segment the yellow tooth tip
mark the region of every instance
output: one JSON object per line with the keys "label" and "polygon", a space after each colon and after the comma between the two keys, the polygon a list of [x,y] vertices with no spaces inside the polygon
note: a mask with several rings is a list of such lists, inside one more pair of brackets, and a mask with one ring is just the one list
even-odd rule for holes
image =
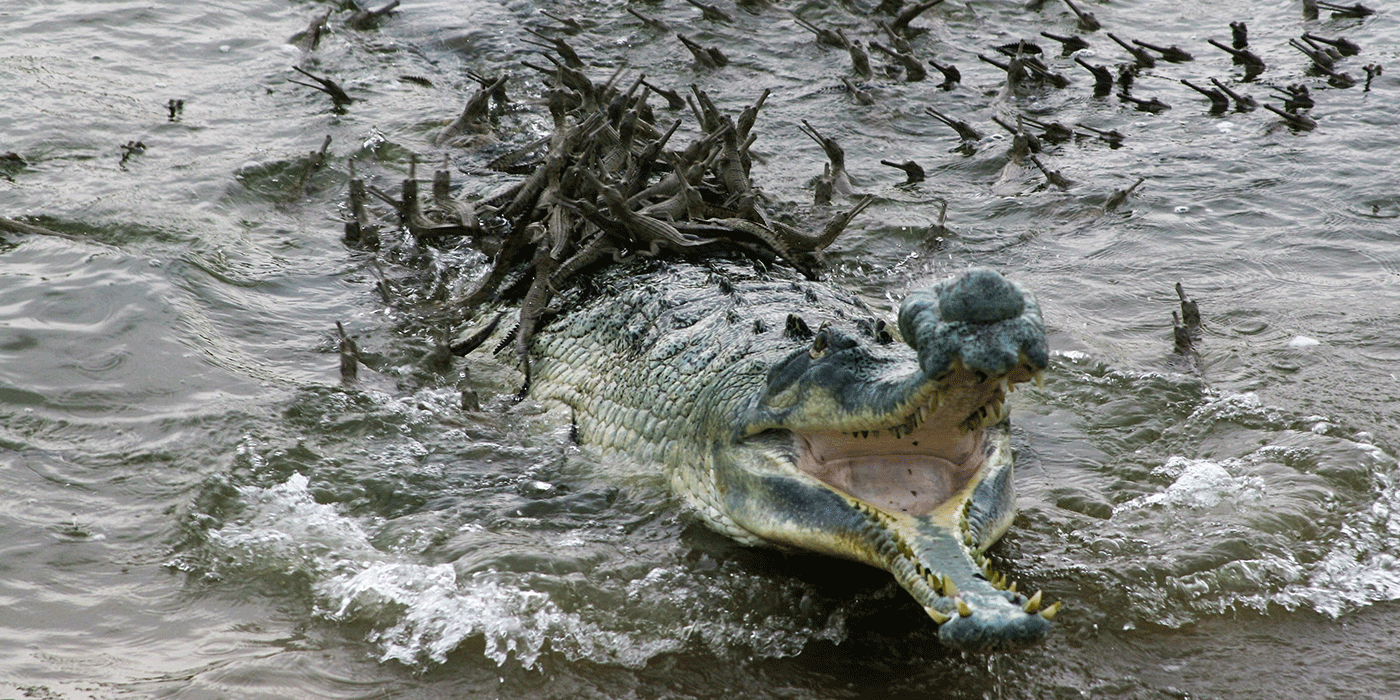
{"label": "yellow tooth tip", "polygon": [[930,607],[926,609],[927,614],[938,624],[942,624],[953,618],[949,615],[945,614],[938,610]]}
{"label": "yellow tooth tip", "polygon": [[1063,602],[1057,601],[1039,613],[1046,620],[1052,620],[1061,608]]}
{"label": "yellow tooth tip", "polygon": [[955,597],[959,595],[959,590],[951,578],[951,577],[945,575],[943,578],[943,595],[947,597]]}
{"label": "yellow tooth tip", "polygon": [[1042,600],[1042,593],[1038,591],[1023,605],[1023,610],[1028,613],[1034,613],[1038,611]]}

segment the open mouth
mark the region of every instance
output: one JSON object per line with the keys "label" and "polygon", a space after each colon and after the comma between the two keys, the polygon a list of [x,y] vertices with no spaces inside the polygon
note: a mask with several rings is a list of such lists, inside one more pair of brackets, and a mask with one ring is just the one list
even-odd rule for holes
{"label": "open mouth", "polygon": [[767,368],[765,387],[748,401],[733,447],[715,467],[716,494],[729,508],[716,527],[743,537],[845,557],[888,570],[939,627],[939,642],[962,651],[1007,651],[1035,644],[1048,634],[1059,604],[1043,607],[1040,594],[1022,595],[983,553],[1011,526],[1015,511],[1014,468],[1005,403],[1015,384],[1040,378],[1048,363],[1043,324],[1033,296],[993,272],[974,270],[932,288],[911,293],[899,306],[899,337],[913,353],[876,337],[872,344],[824,324],[808,348],[796,348]]}
{"label": "open mouth", "polygon": [[952,373],[932,386],[928,398],[919,398],[907,414],[893,420],[884,428],[851,430],[802,430],[793,432],[797,468],[834,488],[886,512],[915,516],[928,514],[961,490],[975,476],[985,460],[982,428],[1006,420],[1006,398],[1016,383],[1036,377],[1024,365],[998,378],[964,369],[960,364]]}
{"label": "open mouth", "polygon": [[974,270],[932,288],[911,293],[900,305],[898,330],[907,350],[877,336],[872,344],[824,323],[808,348],[795,348],[767,367],[764,387],[747,400],[732,443],[708,474],[716,481],[711,497],[727,507],[713,523],[742,541],[761,541],[853,559],[887,570],[939,626],[938,640],[952,649],[982,652],[1019,649],[1037,643],[1048,634],[1059,604],[1043,607],[1041,594],[1021,595],[1006,576],[994,570],[984,551],[1010,527],[1015,514],[1014,467],[1007,420],[1007,399],[1015,384],[1040,378],[1048,363],[1043,324],[1033,296],[993,272]]}

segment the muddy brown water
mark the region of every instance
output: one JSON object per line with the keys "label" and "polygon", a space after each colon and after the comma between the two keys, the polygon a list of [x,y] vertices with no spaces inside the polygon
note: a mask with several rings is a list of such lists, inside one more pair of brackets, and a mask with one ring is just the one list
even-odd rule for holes
{"label": "muddy brown water", "polygon": [[[66,235],[0,234],[0,697],[1214,698],[1393,697],[1400,694],[1400,400],[1400,190],[1396,12],[1381,2],[1372,17],[1304,19],[1297,3],[1084,2],[1106,29],[1083,33],[1063,5],[949,1],[913,21],[915,54],[962,70],[954,90],[892,77],[877,52],[868,106],[846,93],[847,53],[817,44],[790,14],[882,44],[873,3],[720,4],[732,21],[707,20],[689,3],[408,2],[375,29],[355,30],[332,4],[262,0],[193,3],[51,0],[0,9],[0,153],[0,211]],[[730,114],[772,89],[758,122],[753,179],[777,206],[807,216],[824,155],[797,127],[804,119],[843,144],[856,190],[878,198],[830,251],[828,278],[889,309],[905,292],[969,265],[995,266],[1038,292],[1055,353],[1046,385],[1013,394],[1021,517],[992,557],[1015,580],[1066,604],[1046,645],[1017,655],[972,657],[940,650],[929,622],[883,574],[837,561],[736,547],[687,520],[653,472],[598,463],[572,445],[558,415],[509,400],[520,375],[484,353],[465,360],[486,410],[460,411],[457,377],[424,366],[432,341],[412,308],[384,306],[372,257],[340,242],[349,158],[381,189],[395,190],[412,154],[431,164],[448,154],[469,197],[513,180],[482,165],[548,128],[526,27],[569,40],[601,81],[619,67],[676,90],[695,82]],[[1092,93],[1092,77],[1038,32],[1085,36],[1084,61],[1112,67],[1129,59],[1104,33],[1188,49],[1195,60],[1142,70],[1131,93],[1171,105],[1155,115]],[[1018,115],[1121,132],[1120,148],[1092,138],[1046,146],[1041,161],[1072,182],[1062,190],[1034,169],[1007,170],[1008,136],[990,120]],[[437,149],[431,138],[477,87],[466,71],[511,74],[512,109],[494,115],[499,142]],[[1207,86],[1211,78],[1277,107],[1287,85],[1310,86],[1316,129],[1297,131],[1266,110],[1217,114],[1180,79]],[[976,57],[1019,39],[1036,40],[1069,87],[1004,97],[1004,73]],[[1333,89],[1287,41],[1305,32],[1354,40],[1363,52],[1336,62],[1358,85]],[[378,264],[395,281],[426,268],[474,269],[478,252],[406,248]],[[334,323],[340,320],[382,367],[354,391],[338,386]],[[1199,302],[1205,321],[1195,363],[1172,352],[1176,282]],[[1207,39],[1230,42],[1230,21],[1244,21],[1266,71],[1253,82]],[[699,69],[671,34],[643,26],[628,6],[726,53],[729,67]],[[338,112],[324,95],[292,83],[294,65],[336,79],[356,101]],[[985,132],[969,156],[928,106]],[[329,8],[331,30],[309,54],[289,39]],[[917,160],[929,177],[913,185],[879,160]],[[328,166],[303,179],[307,156],[331,135]],[[1146,181],[1114,212],[1104,202],[1141,177]],[[1363,92],[1365,64],[1388,69]],[[573,35],[541,10],[581,22]]]}

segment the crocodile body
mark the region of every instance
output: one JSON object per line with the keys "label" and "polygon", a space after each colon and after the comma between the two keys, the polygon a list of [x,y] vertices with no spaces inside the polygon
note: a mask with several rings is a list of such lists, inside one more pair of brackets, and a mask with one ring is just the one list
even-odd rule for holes
{"label": "crocodile body", "polygon": [[573,308],[533,338],[534,397],[562,402],[572,408],[579,441],[604,457],[662,464],[675,494],[711,527],[742,543],[778,545],[852,559],[888,570],[939,626],[939,639],[950,648],[971,651],[1006,651],[1034,644],[1048,634],[1057,605],[1041,609],[1039,595],[1026,597],[987,567],[982,552],[1006,531],[1015,512],[1012,468],[1004,401],[1016,383],[1038,377],[1048,361],[1043,328],[1034,296],[994,272],[979,269],[909,296],[900,307],[897,328],[885,324],[860,300],[828,285],[732,262],[710,262],[704,265],[652,263],[649,269],[603,274],[588,294],[576,294]]}

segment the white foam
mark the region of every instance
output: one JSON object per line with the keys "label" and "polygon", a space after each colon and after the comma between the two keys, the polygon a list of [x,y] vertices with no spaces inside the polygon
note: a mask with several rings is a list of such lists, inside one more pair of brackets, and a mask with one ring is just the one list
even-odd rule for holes
{"label": "white foam", "polygon": [[[499,664],[515,663],[535,669],[546,652],[602,664],[641,668],[659,654],[678,652],[694,641],[704,644],[722,655],[741,648],[743,655],[777,657],[797,654],[813,639],[840,640],[844,635],[844,618],[838,610],[816,627],[801,611],[801,600],[809,594],[801,585],[775,592],[770,581],[741,572],[697,574],[682,566],[659,567],[643,578],[629,581],[606,577],[598,582],[578,573],[480,571],[461,576],[451,563],[425,563],[408,554],[380,550],[361,521],[341,514],[334,505],[317,503],[306,475],[294,474],[284,483],[266,487],[242,487],[240,518],[208,532],[210,545],[221,553],[220,561],[238,575],[269,573],[306,575],[311,579],[317,614],[332,620],[361,622],[372,628],[367,640],[379,646],[381,659],[411,665],[445,662],[452,652],[470,639],[484,639],[486,656]],[[554,546],[583,546],[587,541],[575,532],[554,542]],[[755,606],[784,611],[754,620],[746,611]],[[612,599],[614,605],[592,605],[590,598]],[[467,523],[460,530],[482,532],[481,526]],[[568,594],[575,589],[588,590],[589,596]]]}
{"label": "white foam", "polygon": [[1076,350],[1054,350],[1052,354],[1072,362],[1086,362],[1093,358],[1088,353]]}
{"label": "white foam", "polygon": [[646,650],[632,649],[610,654],[595,641],[608,635],[560,609],[544,593],[532,591],[503,574],[482,573],[459,582],[452,564],[426,564],[400,560],[374,547],[369,534],[356,520],[341,515],[334,506],[315,502],[307,476],[295,473],[287,482],[266,488],[241,487],[245,517],[209,533],[211,544],[239,562],[239,567],[295,569],[311,575],[321,614],[335,620],[360,619],[377,628],[369,637],[382,648],[382,659],[413,665],[425,659],[440,663],[466,639],[480,635],[486,640],[486,655],[501,665],[513,657],[524,667],[534,667],[547,642],[577,649],[578,656],[641,666],[650,656]]}
{"label": "white foam", "polygon": [[1373,445],[1360,445],[1369,458],[1379,463],[1374,477],[1376,498],[1369,509],[1349,515],[1326,556],[1311,567],[1306,578],[1280,592],[1274,599],[1290,608],[1302,605],[1335,617],[1373,602],[1400,600],[1400,474],[1396,468],[1396,460]]}
{"label": "white foam", "polygon": [[480,571],[460,583],[451,564],[427,565],[379,562],[352,574],[336,576],[315,586],[323,599],[340,602],[338,608],[325,614],[334,620],[365,616],[373,622],[388,616],[395,623],[370,635],[383,649],[382,660],[394,660],[413,666],[425,659],[442,664],[450,652],[469,639],[480,635],[486,642],[485,655],[501,665],[513,658],[523,667],[534,668],[547,645],[572,657],[639,668],[653,655],[669,649],[644,648],[583,620],[579,615],[563,611],[544,593],[526,589],[516,575]]}
{"label": "white foam", "polygon": [[357,522],[343,517],[330,505],[317,503],[308,488],[309,478],[297,472],[285,482],[268,488],[244,487],[239,489],[245,503],[244,518],[208,532],[211,545],[237,561],[239,566],[257,568],[269,567],[280,570],[299,565],[321,570],[341,565],[346,556],[361,556],[374,550],[367,534]]}
{"label": "white foam", "polygon": [[1259,501],[1262,496],[1262,487],[1258,479],[1232,476],[1225,466],[1217,462],[1173,456],[1163,465],[1154,470],[1153,474],[1175,479],[1163,492],[1141,496],[1114,507],[1114,514],[1151,506],[1163,506],[1171,508],[1200,509],[1214,508],[1227,500],[1237,502],[1242,500]]}
{"label": "white foam", "polygon": [[[1088,566],[1130,578],[1123,587],[1145,618],[1156,624],[1180,626],[1235,609],[1302,608],[1337,617],[1378,602],[1400,600],[1400,468],[1395,457],[1376,445],[1367,433],[1346,434],[1341,422],[1322,415],[1298,415],[1264,403],[1254,392],[1219,394],[1207,389],[1202,401],[1178,428],[1194,442],[1208,435],[1216,452],[1231,444],[1251,450],[1237,456],[1200,458],[1172,455],[1152,471],[1153,480],[1163,486],[1115,505],[1110,520],[1087,524],[1081,535],[1086,541],[1107,543],[1095,549],[1103,558]],[[1372,481],[1369,491],[1352,480],[1364,474]],[[1131,375],[1130,381],[1146,382],[1144,373]]]}

